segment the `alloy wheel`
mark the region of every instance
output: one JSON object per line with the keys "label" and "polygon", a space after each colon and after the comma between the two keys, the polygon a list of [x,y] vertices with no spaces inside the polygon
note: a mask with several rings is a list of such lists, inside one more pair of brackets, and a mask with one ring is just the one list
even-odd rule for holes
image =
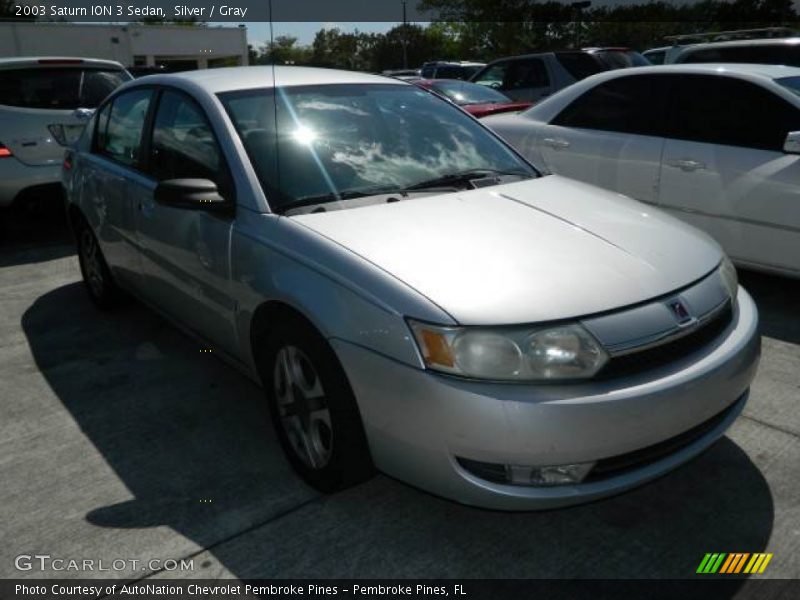
{"label": "alloy wheel", "polygon": [[87,282],[93,294],[98,298],[102,296],[105,284],[103,275],[101,259],[95,237],[88,228],[84,228],[81,234],[81,243],[80,245],[81,257]]}
{"label": "alloy wheel", "polygon": [[273,384],[281,424],[297,457],[308,467],[315,469],[323,469],[331,459],[333,440],[333,434],[330,411],[321,380],[312,362],[304,352],[297,347],[288,345],[280,348],[276,355],[273,370]]}

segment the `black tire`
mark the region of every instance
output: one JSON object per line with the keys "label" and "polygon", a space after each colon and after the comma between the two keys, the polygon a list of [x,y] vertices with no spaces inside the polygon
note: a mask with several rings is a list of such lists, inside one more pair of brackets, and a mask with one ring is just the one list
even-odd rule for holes
{"label": "black tire", "polygon": [[84,284],[91,300],[99,308],[103,310],[109,309],[117,305],[120,299],[120,291],[115,282],[92,229],[83,217],[76,216],[73,223],[79,262]]}
{"label": "black tire", "polygon": [[[291,465],[304,481],[319,491],[329,493],[360,483],[372,477],[374,470],[360,415],[355,398],[344,371],[330,345],[310,324],[298,317],[291,317],[282,320],[262,341],[259,367],[273,424],[280,443]],[[297,368],[291,370],[299,380],[288,387],[284,360],[295,360]],[[308,439],[308,445],[298,441],[304,434]],[[326,423],[324,411],[329,415]]]}

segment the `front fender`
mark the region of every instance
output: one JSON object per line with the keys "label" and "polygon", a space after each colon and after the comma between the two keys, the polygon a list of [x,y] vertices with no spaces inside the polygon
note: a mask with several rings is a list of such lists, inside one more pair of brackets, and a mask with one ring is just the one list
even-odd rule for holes
{"label": "front fender", "polygon": [[284,217],[240,211],[231,247],[232,284],[240,304],[237,311],[236,328],[245,361],[255,370],[255,363],[250,342],[254,314],[264,302],[277,302],[292,308],[307,318],[326,339],[347,341],[411,366],[422,368],[421,358],[405,321],[405,315],[443,324],[454,324],[452,318],[421,295],[355,254]]}

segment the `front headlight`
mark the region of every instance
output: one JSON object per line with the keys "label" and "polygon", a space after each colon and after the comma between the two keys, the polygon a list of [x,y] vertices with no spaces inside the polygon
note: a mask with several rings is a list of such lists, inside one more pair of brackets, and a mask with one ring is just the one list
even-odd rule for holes
{"label": "front headlight", "polygon": [[408,319],[409,323],[427,368],[441,372],[479,379],[509,381],[520,381],[585,379],[593,376],[607,363],[608,355],[599,343],[579,324],[570,324],[537,330],[532,328],[452,327],[437,326]]}
{"label": "front headlight", "polygon": [[724,286],[730,297],[732,302],[735,303],[738,295],[738,277],[735,266],[727,256],[722,259],[719,269],[720,275]]}

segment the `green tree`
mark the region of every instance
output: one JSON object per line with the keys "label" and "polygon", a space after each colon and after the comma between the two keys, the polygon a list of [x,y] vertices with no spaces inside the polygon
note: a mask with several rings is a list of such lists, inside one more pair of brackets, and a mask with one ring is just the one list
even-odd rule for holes
{"label": "green tree", "polygon": [[297,38],[292,36],[282,35],[262,46],[255,62],[256,64],[301,65],[308,64],[311,59],[311,49],[307,46],[301,46],[297,45]]}
{"label": "green tree", "polygon": [[34,21],[36,20],[36,17],[30,16],[17,16],[15,9],[17,2],[14,0],[0,0],[0,20]]}

